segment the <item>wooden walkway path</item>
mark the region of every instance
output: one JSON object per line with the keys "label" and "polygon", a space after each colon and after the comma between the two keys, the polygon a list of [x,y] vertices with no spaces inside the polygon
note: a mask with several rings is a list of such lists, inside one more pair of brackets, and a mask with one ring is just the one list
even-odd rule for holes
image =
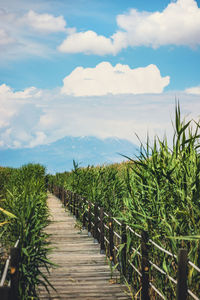
{"label": "wooden walkway path", "polygon": [[100,251],[99,245],[94,243],[92,237],[88,237],[87,231],[81,231],[76,225],[76,221],[72,215],[62,207],[60,200],[51,194],[49,194],[48,201],[51,217],[51,222],[46,231],[51,234],[50,239],[55,250],[51,253],[49,257],[54,263],[60,265],[56,269],[52,268],[49,277],[50,282],[53,284],[57,291],[50,289],[50,295],[42,288],[40,288],[40,299],[61,299],[65,299],[102,300],[113,300],[117,299],[124,300],[131,299],[124,290],[128,290],[124,286],[118,283],[113,283],[114,280],[110,281],[110,269],[106,261],[106,256],[101,254]]}

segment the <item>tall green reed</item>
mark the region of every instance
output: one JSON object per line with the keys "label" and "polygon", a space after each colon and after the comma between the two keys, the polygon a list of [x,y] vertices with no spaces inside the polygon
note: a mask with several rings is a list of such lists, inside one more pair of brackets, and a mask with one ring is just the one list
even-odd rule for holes
{"label": "tall green reed", "polygon": [[[124,216],[127,223],[136,228],[140,228],[144,227],[149,233],[151,238],[175,254],[178,254],[178,248],[182,246],[188,248],[189,257],[194,263],[199,264],[200,259],[199,250],[199,240],[193,239],[177,238],[185,236],[199,235],[200,221],[200,191],[199,187],[200,173],[199,140],[199,124],[192,120],[186,122],[186,120],[181,120],[181,116],[179,104],[177,104],[175,112],[174,134],[173,138],[172,147],[169,147],[166,137],[162,139],[155,137],[153,144],[151,146],[148,137],[145,145],[141,143],[141,149],[140,156],[136,159],[129,159],[132,164],[128,172],[127,180],[130,197],[126,201],[126,213]],[[174,262],[160,253],[154,250],[154,257],[158,256],[155,262],[159,262],[166,272],[175,275],[176,273]],[[165,287],[168,297],[175,297],[175,287],[167,288],[171,285],[166,283],[166,278],[160,279],[158,275],[154,275],[162,288]],[[199,276],[192,268],[189,272],[189,283],[195,291],[198,289],[197,279]]]}
{"label": "tall green reed", "polygon": [[43,231],[48,224],[48,211],[46,201],[47,197],[45,189],[45,170],[43,166],[30,164],[19,169],[13,170],[9,180],[6,185],[6,189],[5,198],[2,203],[5,209],[15,215],[15,218],[4,226],[1,241],[6,245],[10,244],[10,245],[20,237],[19,247],[20,251],[19,278],[19,287],[20,299],[24,300],[31,299],[38,299],[38,284],[44,285],[48,290],[49,283],[46,275],[45,268],[47,272],[51,262],[46,258],[50,248],[49,242],[47,241],[48,235]]}
{"label": "tall green reed", "polygon": [[[174,133],[172,143],[165,137],[162,139],[156,136],[151,144],[148,136],[145,144],[141,143],[139,156],[135,158],[130,158],[125,156],[128,162],[123,164],[121,168],[115,166],[117,165],[80,168],[75,162],[73,171],[59,174],[50,178],[55,184],[62,185],[66,188],[86,197],[90,200],[101,205],[114,216],[119,218],[134,229],[139,232],[143,229],[148,230],[150,238],[171,252],[177,255],[179,247],[186,247],[188,250],[189,257],[195,264],[199,265],[200,261],[200,250],[198,237],[200,233],[200,171],[199,140],[200,136],[199,131],[199,123],[193,120],[182,119],[179,105],[177,102],[175,111]],[[151,247],[150,252],[152,256],[152,261],[160,266],[167,273],[176,278],[176,259],[167,257],[161,252]],[[175,298],[175,287],[167,278],[152,270],[152,282],[156,282],[158,287],[167,295],[168,299]],[[188,281],[192,290],[198,291],[200,276],[193,268],[190,267]],[[129,239],[129,247],[126,248],[130,250],[132,245],[140,251],[140,242],[133,235]],[[140,267],[140,260],[134,254],[132,258],[136,266]],[[134,277],[136,283],[135,287],[139,289],[139,281]]]}

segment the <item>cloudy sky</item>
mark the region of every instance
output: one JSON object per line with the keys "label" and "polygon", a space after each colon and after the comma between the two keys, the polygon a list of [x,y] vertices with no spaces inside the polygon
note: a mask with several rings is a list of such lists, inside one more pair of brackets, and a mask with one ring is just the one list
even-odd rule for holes
{"label": "cloudy sky", "polygon": [[198,119],[200,110],[200,0],[154,0],[150,1],[140,0],[74,0],[0,0],[0,148],[10,148],[31,147],[52,142],[66,136],[96,136],[101,138],[112,137],[125,138],[137,144],[136,133],[143,139],[148,131],[152,135],[157,134],[162,137],[165,133],[170,136],[175,103],[175,99],[179,99],[183,115]]}

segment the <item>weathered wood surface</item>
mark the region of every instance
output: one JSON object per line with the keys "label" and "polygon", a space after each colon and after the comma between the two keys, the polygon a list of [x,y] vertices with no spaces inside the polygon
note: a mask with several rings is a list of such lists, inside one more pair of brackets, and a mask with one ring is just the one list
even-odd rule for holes
{"label": "weathered wood surface", "polygon": [[[49,256],[49,258],[60,267],[50,269],[49,279],[58,292],[56,292],[50,288],[50,295],[42,288],[40,288],[40,299],[76,299],[91,300],[96,299],[100,300],[130,299],[127,293],[126,287],[118,283],[112,283],[116,280],[111,280],[110,273],[110,269],[106,261],[106,256],[101,254],[99,245],[94,243],[93,238],[88,236],[86,231],[81,231],[76,225],[76,221],[72,215],[62,207],[61,201],[49,193],[48,201],[51,217],[51,222],[46,231],[51,234],[50,240],[55,248]],[[119,278],[119,274],[116,271],[113,279]]]}

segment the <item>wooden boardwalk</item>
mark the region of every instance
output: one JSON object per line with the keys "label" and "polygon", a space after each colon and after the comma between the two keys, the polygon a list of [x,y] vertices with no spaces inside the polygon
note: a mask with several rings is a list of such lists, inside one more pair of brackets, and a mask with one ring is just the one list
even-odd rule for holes
{"label": "wooden boardwalk", "polygon": [[50,288],[50,295],[42,288],[40,288],[40,299],[76,299],[91,300],[95,299],[100,300],[130,299],[126,291],[126,287],[118,283],[114,283],[114,280],[111,281],[110,273],[110,269],[106,261],[106,256],[101,254],[100,251],[99,245],[94,243],[93,238],[89,237],[86,230],[82,231],[76,225],[76,221],[72,215],[62,207],[61,201],[51,194],[49,194],[48,201],[51,217],[51,222],[46,231],[51,234],[50,239],[55,250],[48,257],[56,264],[60,266],[56,268],[52,268],[49,277],[49,279],[58,292],[56,292]]}

